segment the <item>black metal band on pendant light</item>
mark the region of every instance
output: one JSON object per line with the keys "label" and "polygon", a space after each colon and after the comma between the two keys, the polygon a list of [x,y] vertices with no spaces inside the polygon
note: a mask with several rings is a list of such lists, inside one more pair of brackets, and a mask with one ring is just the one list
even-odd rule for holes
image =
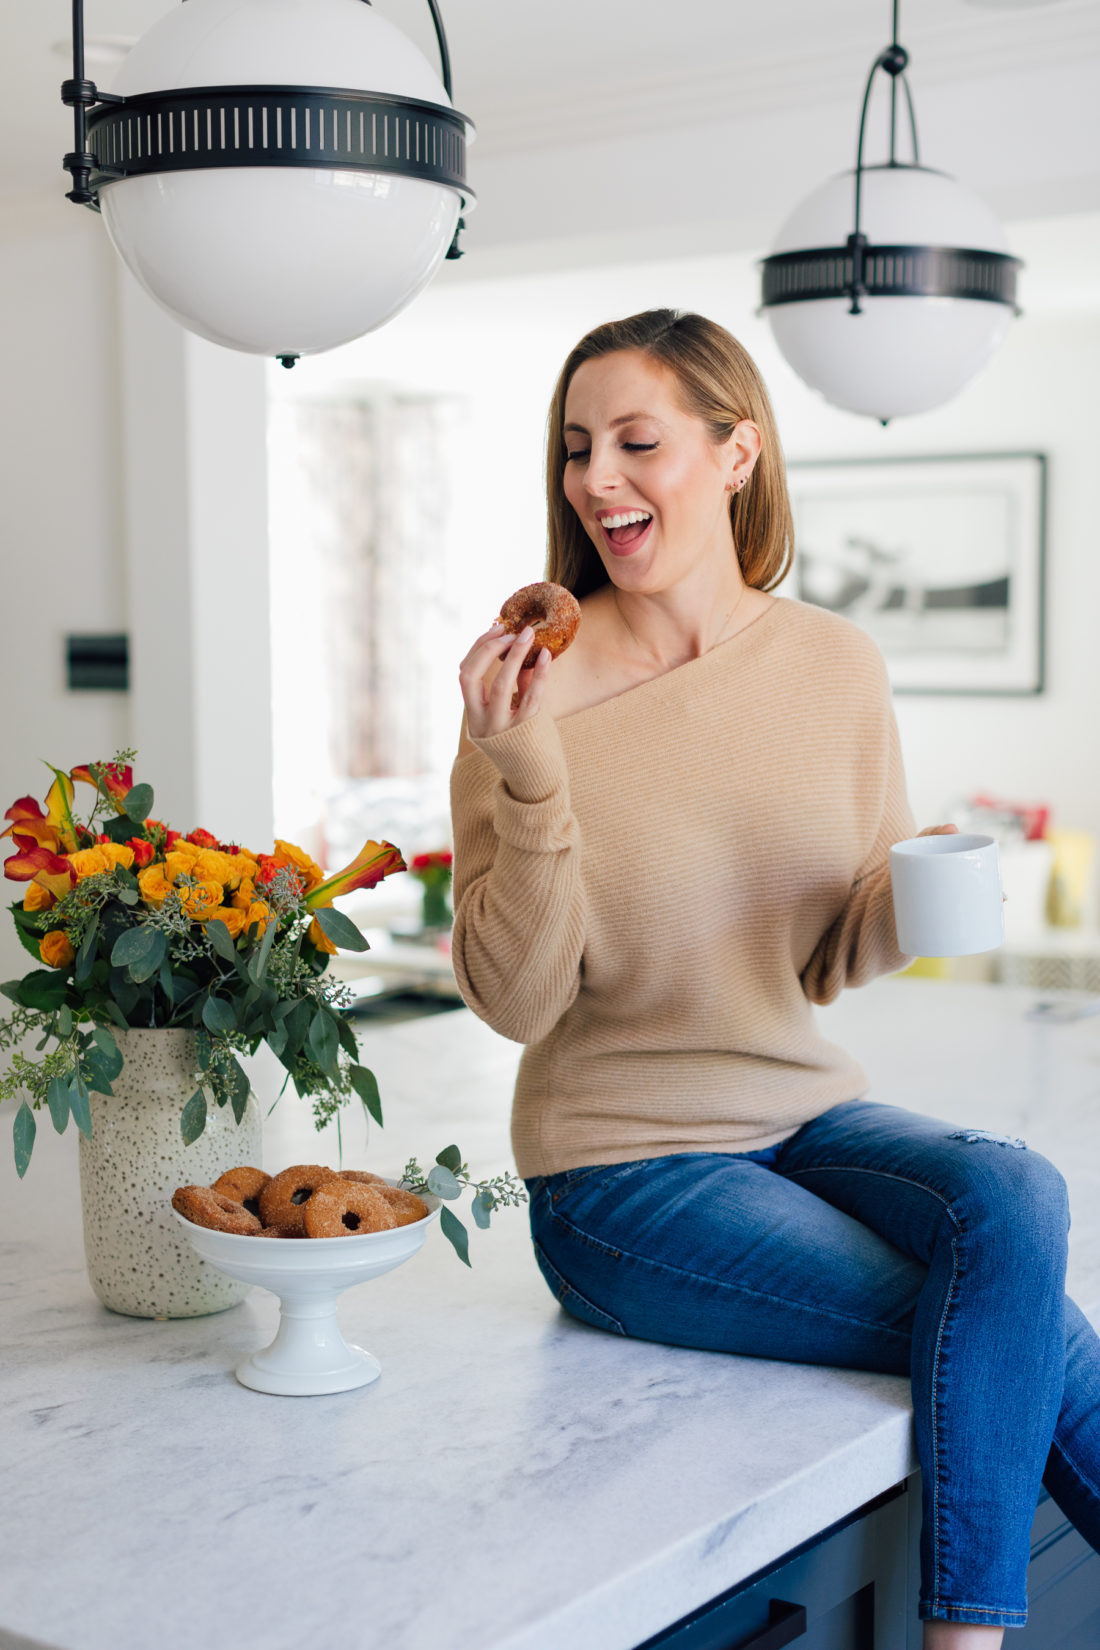
{"label": "black metal band on pendant light", "polygon": [[[860,120],[855,177],[854,228],[843,247],[812,248],[774,254],[762,260],[762,309],[790,303],[849,297],[851,314],[860,314],[862,296],[911,296],[967,299],[1005,304],[1016,311],[1016,283],[1021,261],[1008,254],[979,249],[895,244],[871,246],[861,228],[863,173],[884,168],[863,166],[863,153],[868,109],[875,76],[881,70],[890,77],[891,96],[889,169],[925,170],[920,166],[914,104],[905,72],[909,55],[898,41],[898,0],[893,1],[893,41],[875,60],[866,83]],[[911,164],[896,159],[897,91],[899,79],[906,95],[913,153]]]}
{"label": "black metal band on pendant light", "polygon": [[[467,118],[448,106],[387,94],[321,87],[248,85],[189,88],[122,97],[100,92],[84,75],[83,0],[73,0],[73,78],[62,85],[62,101],[74,109],[74,151],[62,161],[74,180],[67,198],[98,211],[98,189],[119,179],[165,172],[247,166],[304,167],[400,174],[453,188],[465,204],[474,198],[465,176]],[[442,20],[435,0],[428,0],[439,45],[445,91],[451,96],[450,60]],[[457,237],[466,224],[460,216],[447,258],[462,256]]]}

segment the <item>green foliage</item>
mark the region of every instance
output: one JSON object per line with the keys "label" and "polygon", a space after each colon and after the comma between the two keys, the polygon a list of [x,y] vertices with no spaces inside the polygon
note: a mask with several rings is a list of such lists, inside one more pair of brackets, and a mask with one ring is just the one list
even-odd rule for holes
{"label": "green foliage", "polygon": [[[527,1193],[521,1182],[509,1172],[488,1179],[474,1180],[457,1145],[450,1145],[438,1154],[434,1166],[426,1174],[414,1157],[406,1165],[399,1184],[417,1193],[428,1193],[452,1201],[460,1197],[465,1189],[473,1188],[471,1211],[475,1224],[481,1229],[487,1229],[494,1209],[521,1205],[527,1201]],[[465,1264],[470,1265],[468,1235],[463,1224],[449,1207],[440,1210],[440,1228]]]}

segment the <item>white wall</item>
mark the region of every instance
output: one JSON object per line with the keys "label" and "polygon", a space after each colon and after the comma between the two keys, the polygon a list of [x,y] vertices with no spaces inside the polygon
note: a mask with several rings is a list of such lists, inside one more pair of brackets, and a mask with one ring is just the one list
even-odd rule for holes
{"label": "white wall", "polygon": [[[98,219],[63,202],[10,226],[0,252],[0,312],[4,319],[4,393],[0,400],[0,697],[4,714],[0,756],[0,814],[20,795],[44,798],[51,778],[41,759],[65,770],[128,746],[139,750],[136,776],[154,784],[156,812],[184,831],[199,823],[264,847],[272,835],[264,368],[259,360],[225,352],[183,333],[153,306],[120,267]],[[131,692],[69,692],[65,686],[64,637],[68,632],[129,632],[131,643]],[[25,959],[6,920],[0,923],[0,979],[21,973]],[[19,885],[5,881],[3,902],[22,897]]]}

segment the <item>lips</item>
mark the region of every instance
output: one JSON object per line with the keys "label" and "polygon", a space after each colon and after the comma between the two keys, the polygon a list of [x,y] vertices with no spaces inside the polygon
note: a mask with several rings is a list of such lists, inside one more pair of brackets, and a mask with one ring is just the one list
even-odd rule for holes
{"label": "lips", "polygon": [[609,530],[600,523],[600,528],[605,546],[614,556],[623,557],[631,555],[641,548],[653,527],[653,517],[643,523],[637,523]]}

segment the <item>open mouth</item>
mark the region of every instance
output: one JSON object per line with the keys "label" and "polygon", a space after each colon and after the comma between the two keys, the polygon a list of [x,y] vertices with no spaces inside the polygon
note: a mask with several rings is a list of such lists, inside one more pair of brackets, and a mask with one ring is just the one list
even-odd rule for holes
{"label": "open mouth", "polygon": [[646,512],[632,511],[620,516],[608,516],[599,521],[604,540],[610,550],[617,555],[629,554],[638,549],[646,538],[652,526],[652,517]]}

